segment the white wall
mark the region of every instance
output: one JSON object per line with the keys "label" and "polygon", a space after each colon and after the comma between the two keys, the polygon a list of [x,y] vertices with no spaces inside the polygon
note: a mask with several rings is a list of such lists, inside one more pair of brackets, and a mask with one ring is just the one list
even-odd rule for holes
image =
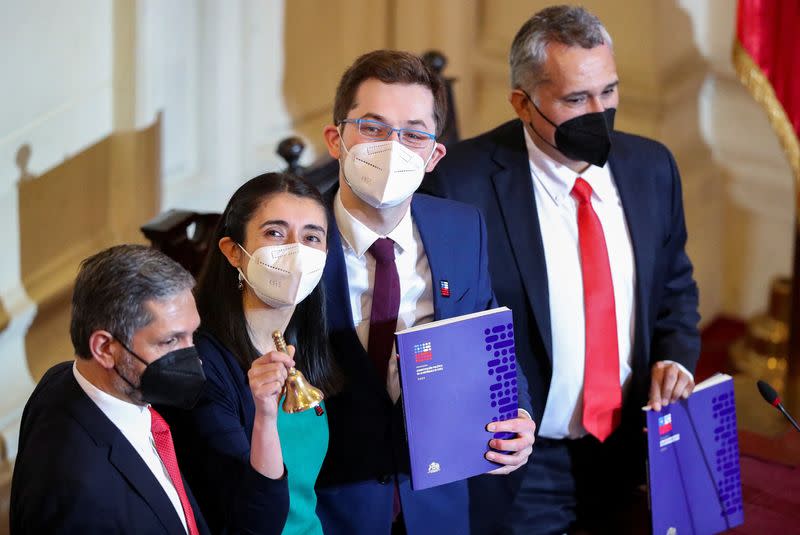
{"label": "white wall", "polygon": [[21,2],[7,0],[3,2],[0,24],[3,82],[0,86],[0,174],[3,179],[16,178],[17,174],[14,164],[14,152],[23,142],[34,146],[30,169],[35,173],[52,167],[69,154],[76,152],[108,134],[111,128],[112,75],[112,8],[107,0],[78,0],[67,2],[36,0]]}
{"label": "white wall", "polygon": [[[44,0],[17,1],[3,0],[0,6],[0,41],[3,81],[0,85],[0,214],[0,241],[5,251],[18,251],[15,183],[21,174],[15,162],[18,149],[25,143],[33,149],[28,171],[35,175],[53,167],[70,155],[76,153],[109,134],[112,126],[112,4],[105,0],[79,0],[67,2],[55,2]],[[18,263],[7,257],[0,265],[0,297],[19,283]]]}
{"label": "white wall", "polygon": [[112,4],[105,0],[76,0],[68,2],[3,0],[0,4],[0,58],[3,81],[0,85],[0,224],[0,248],[3,252],[3,260],[0,264],[0,299],[11,319],[8,328],[0,334],[0,433],[12,458],[16,453],[17,427],[22,408],[33,385],[27,366],[23,338],[37,310],[22,288],[20,269],[19,221],[17,187],[21,172],[16,163],[18,150],[27,143],[33,151],[26,171],[34,176],[44,172],[111,133],[113,90],[112,86],[113,22]]}
{"label": "white wall", "polygon": [[15,158],[21,146],[28,143],[33,153],[26,171],[35,177],[119,129],[142,128],[153,123],[158,112],[163,114],[161,169],[162,209],[181,208],[221,211],[233,190],[247,178],[266,171],[283,169],[284,164],[274,152],[278,141],[293,133],[283,99],[284,0],[63,0],[0,0],[0,72],[5,73],[0,88],[0,244],[5,254],[0,266],[0,299],[12,322],[0,335],[0,432],[11,458],[16,454],[17,427],[21,410],[33,386],[25,353],[25,336],[37,309],[21,284],[17,185],[21,176]]}

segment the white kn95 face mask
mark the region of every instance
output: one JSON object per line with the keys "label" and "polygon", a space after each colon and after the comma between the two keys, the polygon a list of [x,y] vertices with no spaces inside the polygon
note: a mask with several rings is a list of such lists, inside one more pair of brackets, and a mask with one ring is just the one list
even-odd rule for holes
{"label": "white kn95 face mask", "polygon": [[356,144],[349,150],[342,144],[347,154],[344,163],[344,176],[347,183],[356,195],[369,205],[375,208],[393,207],[401,203],[415,192],[422,182],[427,164],[433,154],[425,161],[417,154],[395,140]]}
{"label": "white kn95 face mask", "polygon": [[296,305],[308,296],[318,284],[323,274],[326,258],[326,252],[298,243],[285,244],[261,247],[250,254],[240,244],[239,246],[249,258],[245,272],[239,269],[240,276],[263,302],[275,308]]}

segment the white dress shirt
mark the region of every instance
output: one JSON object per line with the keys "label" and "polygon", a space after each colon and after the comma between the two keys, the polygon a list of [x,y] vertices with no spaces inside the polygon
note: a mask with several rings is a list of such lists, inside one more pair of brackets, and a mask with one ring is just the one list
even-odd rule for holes
{"label": "white dress shirt", "polygon": [[532,141],[526,128],[525,134],[530,163],[534,194],[546,260],[551,321],[553,371],[544,414],[539,427],[541,436],[551,438],[579,438],[587,433],[582,424],[585,348],[585,328],[582,274],[578,239],[577,204],[570,193],[579,175],[593,188],[591,203],[603,227],[610,264],[615,299],[620,379],[624,399],[630,382],[635,311],[635,268],[631,241],[621,201],[608,164],[603,167],[591,166],[583,173],[578,174],[548,157]]}
{"label": "white dress shirt", "polygon": [[400,284],[400,301],[397,326],[398,330],[433,321],[434,316],[432,281],[429,263],[418,229],[412,219],[410,208],[396,227],[385,236],[378,235],[350,214],[342,204],[338,191],[334,200],[334,214],[341,236],[348,281],[350,302],[356,333],[363,347],[367,350],[376,260],[368,252],[369,247],[379,238],[386,237],[394,241],[395,258]]}
{"label": "white dress shirt", "polygon": [[165,467],[156,449],[151,432],[151,415],[147,406],[141,406],[121,400],[97,388],[79,373],[76,364],[73,364],[73,374],[80,387],[87,395],[120,431],[140,456],[153,474],[171,502],[184,527],[188,531],[185,517],[179,496]]}

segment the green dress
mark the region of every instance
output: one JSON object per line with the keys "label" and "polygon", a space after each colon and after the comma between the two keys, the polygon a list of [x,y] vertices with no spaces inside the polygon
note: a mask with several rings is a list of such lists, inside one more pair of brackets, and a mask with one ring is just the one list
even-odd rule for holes
{"label": "green dress", "polygon": [[321,524],[316,514],[316,495],[314,487],[327,450],[329,437],[327,413],[318,417],[313,409],[298,413],[288,414],[279,409],[277,423],[284,462],[288,472],[288,479],[290,506],[287,520],[283,531],[283,535],[323,535]]}

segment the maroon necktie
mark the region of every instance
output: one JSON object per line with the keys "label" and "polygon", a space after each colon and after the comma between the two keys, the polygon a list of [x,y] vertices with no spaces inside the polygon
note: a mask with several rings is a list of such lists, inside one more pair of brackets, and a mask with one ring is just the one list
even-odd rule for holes
{"label": "maroon necktie", "polygon": [[191,506],[184,488],[176,456],[169,426],[160,414],[150,406],[149,408],[151,415],[151,431],[158,454],[162,461],[177,492],[184,513],[189,535],[198,535],[199,533]]}
{"label": "maroon necktie", "polygon": [[588,433],[603,441],[610,435],[619,422],[622,403],[614,291],[606,243],[601,223],[591,204],[592,187],[579,176],[576,181],[571,194],[578,202],[577,214],[579,245],[582,271],[585,320],[585,364],[583,398],[583,424]]}
{"label": "maroon necktie", "polygon": [[[400,288],[398,271],[395,262],[394,241],[388,238],[379,238],[370,246],[369,251],[376,261],[368,342],[368,353],[374,364],[381,382],[385,383],[387,379],[388,363],[391,355],[397,323],[400,300]],[[393,500],[393,520],[396,520],[401,510],[399,490],[395,481]]]}
{"label": "maroon necktie", "polygon": [[374,364],[380,380],[385,383],[387,376],[388,363],[391,355],[397,323],[400,300],[400,287],[394,252],[394,241],[388,238],[379,238],[369,247],[369,252],[376,261],[368,339],[368,353]]}

